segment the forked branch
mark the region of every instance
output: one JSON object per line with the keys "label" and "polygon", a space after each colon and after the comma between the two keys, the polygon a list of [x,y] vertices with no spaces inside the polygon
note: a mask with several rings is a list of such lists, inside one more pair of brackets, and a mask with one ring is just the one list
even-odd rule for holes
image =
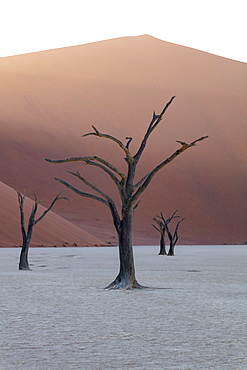
{"label": "forked branch", "polygon": [[137,152],[134,157],[135,161],[138,162],[146,146],[147,142],[148,139],[153,130],[156,128],[162,119],[166,111],[172,102],[175,97],[176,96],[173,96],[163,109],[161,113],[158,115],[156,115],[154,111],[153,116],[153,117],[149,125],[145,135]]}
{"label": "forked branch", "polygon": [[118,139],[111,135],[107,134],[100,133],[95,127],[96,126],[92,126],[92,127],[94,130],[94,132],[89,133],[82,135],[82,137],[91,136],[96,136],[108,139],[113,141],[117,143],[123,151],[124,151],[128,161],[131,162],[133,161],[133,159],[128,149],[128,148],[127,144],[126,146]]}
{"label": "forked branch", "polygon": [[164,224],[169,224],[171,221],[172,220],[175,218],[177,218],[181,217],[175,214],[178,212],[178,208],[172,215],[173,216],[170,216],[166,221],[165,219],[162,212],[161,211],[160,216],[156,216],[159,218],[163,221]]}
{"label": "forked branch", "polygon": [[[68,200],[69,202],[69,199],[65,197],[60,197],[60,194],[65,191],[63,190],[59,192],[50,205],[42,214],[39,218],[34,221],[34,224],[36,224],[44,218],[47,213],[51,210],[55,203],[59,200]],[[36,195],[36,192],[35,194],[35,205],[39,204],[38,203]]]}

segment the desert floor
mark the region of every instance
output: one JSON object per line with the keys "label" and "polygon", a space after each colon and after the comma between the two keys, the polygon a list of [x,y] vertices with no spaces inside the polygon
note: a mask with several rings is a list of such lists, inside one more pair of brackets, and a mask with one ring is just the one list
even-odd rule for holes
{"label": "desert floor", "polygon": [[29,260],[33,271],[18,271],[19,248],[0,248],[1,296],[1,324],[0,369],[51,369],[55,370],[80,369],[206,369],[247,369],[246,345],[247,341],[247,271],[246,266],[247,246],[177,246],[174,257],[158,256],[158,247],[135,247],[136,276],[139,282],[152,288],[146,290],[122,291],[107,291],[103,289],[116,277],[118,270],[118,251],[117,247],[91,248],[31,248]]}

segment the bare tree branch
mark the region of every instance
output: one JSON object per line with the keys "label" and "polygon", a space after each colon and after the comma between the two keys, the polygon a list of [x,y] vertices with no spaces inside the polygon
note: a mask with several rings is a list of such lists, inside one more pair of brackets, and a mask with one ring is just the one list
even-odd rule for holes
{"label": "bare tree branch", "polygon": [[93,199],[99,201],[104,204],[108,206],[108,202],[104,199],[94,195],[87,193],[83,192],[66,182],[65,181],[58,178],[56,178],[54,179],[64,185],[71,190],[72,190],[79,195]]}
{"label": "bare tree branch", "polygon": [[[158,227],[156,225],[152,224],[152,225],[155,229],[161,233],[165,232],[164,231],[164,229],[162,221],[157,219],[158,218],[154,217],[153,220],[154,221],[157,223]],[[159,217],[161,216],[156,216]]]}
{"label": "bare tree branch", "polygon": [[207,138],[208,138],[208,136],[204,136],[200,138],[193,141],[192,143],[188,144],[185,142],[176,140],[178,141],[175,141],[179,143],[183,146],[181,147],[185,147],[187,149],[188,147],[195,146],[197,142],[201,141]]}
{"label": "bare tree branch", "polygon": [[131,161],[132,163],[133,159],[127,147],[118,139],[113,136],[107,134],[103,134],[98,131],[94,126],[92,126],[95,132],[89,133],[82,135],[82,137],[91,136],[96,136],[112,140],[112,141],[116,142],[125,153],[127,158],[130,163]]}
{"label": "bare tree branch", "polygon": [[133,209],[135,211],[139,205],[141,201],[140,199],[135,205]]}
{"label": "bare tree branch", "polygon": [[114,224],[117,228],[117,230],[120,226],[120,219],[119,214],[117,210],[117,208],[113,199],[96,187],[92,184],[88,182],[85,178],[81,176],[79,172],[75,173],[68,171],[71,174],[77,177],[86,185],[93,189],[93,190],[97,192],[107,200],[109,208],[110,208],[114,220]]}
{"label": "bare tree branch", "polygon": [[77,161],[82,161],[86,163],[87,164],[94,165],[99,167],[106,172],[111,176],[114,182],[116,182],[118,181],[116,177],[114,179],[114,174],[109,171],[108,169],[103,166],[101,166],[97,163],[92,162],[94,161],[97,161],[101,163],[107,167],[111,170],[118,174],[123,180],[127,176],[120,171],[114,166],[105,160],[97,156],[91,156],[89,157],[75,157],[59,160],[53,160],[46,158],[44,158],[47,162],[55,164],[70,162]]}
{"label": "bare tree branch", "polygon": [[174,95],[166,105],[162,111],[160,115],[156,115],[154,111],[153,117],[150,123],[145,135],[137,152],[133,158],[134,158],[136,162],[139,160],[146,146],[147,141],[149,137],[152,132],[157,126],[161,120],[162,120],[163,116],[175,97]]}
{"label": "bare tree branch", "polygon": [[140,179],[137,183],[133,185],[133,189],[135,189],[139,187],[146,179],[149,175],[149,173],[147,174]]}
{"label": "bare tree branch", "polygon": [[113,200],[106,194],[84,178],[79,172],[78,170],[77,173],[72,172],[68,171],[67,172],[74,176],[78,178],[86,185],[98,193],[109,202],[113,202]]}
{"label": "bare tree branch", "polygon": [[108,196],[95,187],[91,184],[85,179],[81,177],[77,174],[70,172],[73,175],[81,179],[84,183],[103,196],[105,199],[102,198],[92,194],[83,192],[61,179],[55,178],[55,180],[59,182],[79,195],[85,197],[93,199],[98,201],[104,204],[110,208],[115,226],[117,230],[119,230],[120,224],[120,218],[115,204],[113,200]]}
{"label": "bare tree branch", "polygon": [[[110,164],[109,162],[105,161],[104,160],[106,166],[103,165],[99,163],[97,163],[92,160],[89,160],[89,159],[84,162],[89,165],[95,166],[101,169],[109,175],[118,188],[119,188],[120,184],[120,182],[113,172],[109,169],[111,165]],[[121,177],[123,181],[124,177],[125,176],[121,176],[121,172],[115,167],[115,172],[119,174]],[[101,161],[103,164],[103,159]]]}
{"label": "bare tree branch", "polygon": [[178,230],[180,223],[186,218],[181,219],[177,224],[174,232],[173,238],[173,240],[174,246],[176,244],[179,238],[178,231]]}
{"label": "bare tree branch", "polygon": [[[58,194],[54,199],[50,205],[43,213],[39,218],[34,221],[34,225],[36,224],[44,218],[46,214],[50,211],[56,202],[56,201],[61,200],[68,200],[69,202],[69,199],[65,197],[60,197],[60,194],[65,190],[63,190],[58,193]],[[35,197],[35,205],[38,204],[37,197]]]}
{"label": "bare tree branch", "polygon": [[152,224],[153,227],[159,232],[161,232],[159,228],[157,227],[155,226],[157,225]]}
{"label": "bare tree branch", "polygon": [[184,142],[178,142],[182,145],[180,149],[176,150],[172,155],[162,162],[151,171],[144,177],[146,179],[143,183],[137,190],[133,196],[132,199],[134,202],[140,196],[147,187],[154,176],[157,172],[183,152],[187,149],[196,145],[196,143],[205,139],[209,137],[208,136],[204,136],[188,144]]}
{"label": "bare tree branch", "polygon": [[179,211],[177,210],[175,211],[174,212],[171,217],[169,217],[166,221],[165,219],[162,212],[159,214],[162,216],[156,216],[159,217],[164,223],[168,224],[170,223],[172,219],[181,217],[179,216],[175,216],[175,214]]}
{"label": "bare tree branch", "polygon": [[[91,158],[89,156],[89,160],[95,160],[101,163],[107,167],[111,170],[118,174],[122,179],[125,179],[126,177],[127,176],[123,173],[116,167],[107,161],[97,156],[95,156]],[[105,171],[111,176],[110,172],[107,172],[107,170],[108,169],[104,169],[102,165],[102,169]]]}
{"label": "bare tree branch", "polygon": [[126,137],[126,140],[128,140],[126,144],[126,147],[129,151],[129,146],[132,140],[132,137]]}

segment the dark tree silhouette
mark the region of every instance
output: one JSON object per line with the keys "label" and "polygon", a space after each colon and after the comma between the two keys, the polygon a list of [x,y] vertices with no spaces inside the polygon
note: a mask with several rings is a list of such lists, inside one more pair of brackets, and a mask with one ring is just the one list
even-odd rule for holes
{"label": "dark tree silhouette", "polygon": [[[179,238],[178,231],[178,230],[180,223],[186,218],[184,218],[177,222],[175,229],[173,233],[172,232],[169,227],[169,224],[173,219],[181,217],[175,214],[179,211],[177,209],[172,215],[172,216],[167,219],[165,219],[161,211],[160,216],[156,216],[156,217],[152,219],[155,221],[158,226],[158,228],[156,225],[152,225],[155,229],[159,231],[161,235],[160,244],[160,250],[159,254],[161,255],[165,255],[172,256],[174,255],[175,246]],[[166,253],[165,242],[165,233],[167,233],[169,239],[170,245],[168,253]]]}
{"label": "dark tree silhouette", "polygon": [[166,249],[165,238],[165,231],[166,231],[163,223],[160,219],[156,218],[159,216],[157,216],[153,218],[153,222],[154,220],[156,223],[156,225],[154,224],[151,225],[160,233],[160,246],[159,255],[167,255]]}
{"label": "dark tree silhouette", "polygon": [[93,136],[110,140],[114,142],[120,147],[124,154],[124,158],[127,164],[127,171],[124,173],[107,161],[97,156],[83,157],[75,157],[59,160],[55,160],[45,159],[51,163],[63,163],[68,162],[81,161],[89,165],[98,167],[101,170],[108,174],[111,179],[115,184],[119,192],[121,201],[121,212],[118,211],[116,204],[111,197],[88,181],[78,172],[68,172],[72,175],[76,177],[98,194],[98,196],[82,191],[61,179],[56,178],[56,180],[83,197],[87,197],[98,201],[109,207],[118,237],[120,267],[119,272],[115,280],[105,288],[108,289],[124,289],[139,288],[143,287],[137,281],[135,275],[134,258],[132,244],[132,224],[134,211],[139,204],[138,199],[148,186],[155,175],[166,165],[186,150],[196,145],[197,142],[204,140],[207,136],[202,137],[188,144],[184,142],[178,141],[181,145],[171,156],[164,160],[143,177],[139,181],[135,182],[135,176],[136,168],[145,148],[150,135],[162,120],[163,116],[175,97],[172,97],[159,115],[154,114],[141,143],[135,155],[132,155],[129,149],[132,138],[126,138],[127,144],[124,145],[122,141],[108,134],[103,134],[92,125],[94,132],[87,133],[82,137]]}
{"label": "dark tree silhouette", "polygon": [[178,218],[180,216],[175,216],[175,215],[177,211],[175,211],[173,215],[167,219],[165,220],[162,213],[160,213],[160,216],[157,216],[153,218],[153,221],[155,221],[156,225],[152,224],[152,225],[160,234],[160,248],[159,255],[167,255],[166,249],[165,238],[165,234],[168,228],[168,225],[170,221],[174,218]]}
{"label": "dark tree silhouette", "polygon": [[39,202],[35,190],[34,192],[34,204],[31,211],[28,222],[27,229],[25,226],[24,208],[25,196],[26,198],[25,192],[23,195],[17,191],[18,199],[20,214],[20,222],[22,237],[22,244],[20,257],[19,264],[19,270],[30,270],[28,259],[29,246],[30,244],[34,226],[45,217],[45,216],[52,208],[56,202],[61,199],[65,199],[68,200],[68,198],[60,197],[61,191],[54,199],[49,207],[43,212],[39,218],[35,219],[36,214]]}

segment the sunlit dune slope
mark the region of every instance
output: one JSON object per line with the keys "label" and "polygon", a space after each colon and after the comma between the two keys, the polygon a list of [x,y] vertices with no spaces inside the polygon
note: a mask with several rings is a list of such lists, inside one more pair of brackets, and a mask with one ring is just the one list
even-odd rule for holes
{"label": "sunlit dune slope", "polygon": [[[53,211],[49,211],[41,221],[34,226],[33,232],[33,236],[31,241],[31,245],[38,246],[70,246],[74,245],[83,246],[91,246],[104,244],[101,240],[97,238],[54,213]],[[13,189],[1,182],[0,183],[1,200],[0,219],[1,228],[0,241],[0,246],[20,246],[22,241],[21,235],[20,224],[19,206],[18,208],[17,193]],[[27,225],[29,216],[34,202],[26,196],[24,206],[24,213],[26,220],[26,227]],[[36,219],[44,212],[45,208],[39,204]],[[57,202],[68,202],[64,200],[60,200]],[[57,207],[55,203],[54,208]]]}
{"label": "sunlit dune slope", "polygon": [[[0,139],[1,181],[21,191],[25,188],[36,189],[46,207],[56,192],[63,188],[53,177],[59,177],[79,186],[84,191],[88,189],[65,171],[77,169],[89,180],[106,192],[115,196],[114,184],[105,174],[81,163],[53,165],[44,161],[44,157],[58,159],[75,156],[99,155],[124,170],[126,169],[122,150],[114,143],[105,139],[92,137],[80,137],[85,133],[92,131],[91,124],[102,132],[115,136],[125,143],[127,135],[133,137],[129,150],[134,154],[141,142],[152,116],[154,110],[159,113],[172,95],[176,97],[160,124],[151,136],[138,169],[137,180],[181,146],[175,140],[190,142],[203,135],[209,135],[208,139],[187,151],[158,173],[142,196],[140,205],[136,208],[133,235],[135,244],[159,244],[159,234],[152,226],[152,218],[161,212],[168,217],[178,208],[178,214],[187,219],[180,226],[180,243],[196,244],[241,243],[247,241],[247,194],[246,120],[247,116],[247,65],[242,63],[162,41],[146,35],[137,37],[129,37],[0,59],[0,116],[1,134]],[[111,220],[109,209],[100,203],[68,192],[71,201],[57,204],[54,211],[79,226],[106,242],[115,242],[116,235]]]}

